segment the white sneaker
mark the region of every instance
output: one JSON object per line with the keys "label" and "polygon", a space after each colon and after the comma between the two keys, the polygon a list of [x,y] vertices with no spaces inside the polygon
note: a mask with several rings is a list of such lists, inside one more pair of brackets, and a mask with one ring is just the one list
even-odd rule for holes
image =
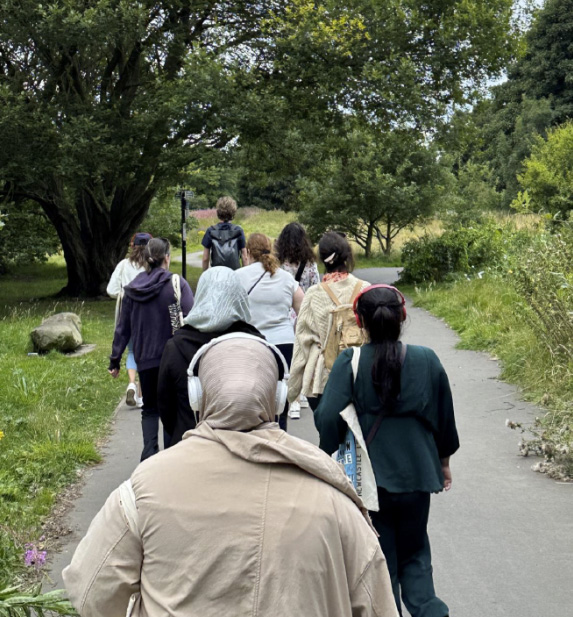
{"label": "white sneaker", "polygon": [[129,383],[129,384],[126,391],[126,404],[129,406],[136,406],[136,398],[137,388],[135,383]]}
{"label": "white sneaker", "polygon": [[299,403],[301,408],[308,408],[309,406],[309,404],[306,396],[302,395],[300,395],[299,399]]}
{"label": "white sneaker", "polygon": [[300,419],[300,404],[296,401],[291,404],[289,408],[288,415],[291,419]]}
{"label": "white sneaker", "polygon": [[143,406],[143,398],[136,395],[135,398],[136,407],[138,408],[142,408]]}

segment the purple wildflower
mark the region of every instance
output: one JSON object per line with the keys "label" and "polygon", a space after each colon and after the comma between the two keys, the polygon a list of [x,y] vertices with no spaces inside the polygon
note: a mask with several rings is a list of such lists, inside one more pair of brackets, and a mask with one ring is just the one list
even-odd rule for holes
{"label": "purple wildflower", "polygon": [[26,550],[25,555],[25,565],[30,567],[34,567],[38,570],[42,568],[46,561],[47,551],[43,550],[39,550],[33,543],[29,543],[25,545]]}

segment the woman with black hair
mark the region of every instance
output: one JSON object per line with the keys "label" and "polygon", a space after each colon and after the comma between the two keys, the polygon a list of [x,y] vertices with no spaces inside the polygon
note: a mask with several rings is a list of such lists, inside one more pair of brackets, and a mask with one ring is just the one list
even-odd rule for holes
{"label": "woman with black hair", "polygon": [[[284,227],[275,243],[275,252],[283,270],[287,271],[293,276],[305,293],[312,286],[321,282],[312,245],[304,227],[299,222],[291,222]],[[301,406],[308,407],[308,402],[305,396],[301,395],[298,400],[294,401],[289,407],[289,418],[300,419]],[[296,327],[297,316],[293,309],[290,309],[290,316],[293,327]]]}
{"label": "woman with black hair", "polygon": [[357,374],[355,380],[351,364],[354,349],[344,350],[335,362],[315,416],[315,423],[320,435],[320,447],[327,452],[334,453],[344,439],[347,426],[339,414],[350,403],[354,404],[363,435],[367,436],[368,450],[378,489],[379,512],[370,512],[373,523],[379,534],[381,547],[387,559],[398,611],[402,600],[412,617],[448,617],[448,606],[435,595],[432,574],[430,547],[427,532],[430,494],[451,489],[452,479],[449,463],[450,457],[459,447],[451,393],[447,376],[437,356],[431,349],[415,345],[406,345],[399,341],[406,312],[404,296],[395,288],[387,285],[373,285],[364,290],[354,301],[356,318],[369,341],[361,349]]}
{"label": "woman with black hair", "polygon": [[325,267],[326,273],[323,277],[322,284],[311,287],[305,295],[297,320],[294,349],[289,382],[289,401],[294,403],[301,394],[307,397],[311,408],[315,410],[328,379],[329,369],[326,365],[324,352],[332,323],[331,311],[339,305],[351,303],[360,290],[368,286],[368,282],[360,280],[351,274],[354,264],[352,249],[344,234],[336,232],[326,232],[319,241],[319,256]]}
{"label": "woman with black hair", "polygon": [[291,274],[300,285],[305,293],[312,286],[320,282],[320,278],[312,245],[304,227],[299,222],[291,222],[284,227],[279,236],[275,242],[275,252],[282,268]]}

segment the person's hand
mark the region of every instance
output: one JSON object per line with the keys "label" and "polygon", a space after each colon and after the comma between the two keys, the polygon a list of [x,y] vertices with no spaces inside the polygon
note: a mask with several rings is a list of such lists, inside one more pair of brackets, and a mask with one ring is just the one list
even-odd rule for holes
{"label": "person's hand", "polygon": [[449,464],[445,465],[442,465],[442,470],[444,478],[444,483],[443,487],[445,491],[449,491],[451,489],[452,485],[452,475],[451,470]]}
{"label": "person's hand", "polygon": [[117,378],[119,374],[120,370],[119,368],[116,368],[112,369],[108,369],[109,374],[114,378]]}

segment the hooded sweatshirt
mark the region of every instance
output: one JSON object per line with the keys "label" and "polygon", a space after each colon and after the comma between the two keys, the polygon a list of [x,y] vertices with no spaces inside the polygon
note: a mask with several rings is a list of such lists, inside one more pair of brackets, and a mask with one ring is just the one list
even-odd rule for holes
{"label": "hooded sweatshirt", "polygon": [[[140,371],[159,366],[165,345],[172,335],[171,321],[168,306],[176,302],[172,282],[172,273],[158,266],[149,272],[140,273],[129,285],[124,287],[124,298],[122,304],[120,317],[115,330],[109,369],[119,368],[122,355],[128,342],[132,337],[135,360]],[[193,295],[187,282],[181,277],[181,309],[184,315],[193,307]]]}
{"label": "hooded sweatshirt", "polygon": [[311,444],[285,434],[274,421],[276,384],[279,374],[274,355],[257,341],[234,340],[215,345],[202,357],[198,372],[204,391],[197,429],[187,432],[182,442],[141,463],[130,480],[137,511],[128,515],[119,490],[114,491],[92,523],[63,576],[70,599],[82,617],[121,616],[142,617],[220,617],[264,617],[277,614],[283,617],[394,617],[398,615],[385,559],[361,502],[338,464]]}

